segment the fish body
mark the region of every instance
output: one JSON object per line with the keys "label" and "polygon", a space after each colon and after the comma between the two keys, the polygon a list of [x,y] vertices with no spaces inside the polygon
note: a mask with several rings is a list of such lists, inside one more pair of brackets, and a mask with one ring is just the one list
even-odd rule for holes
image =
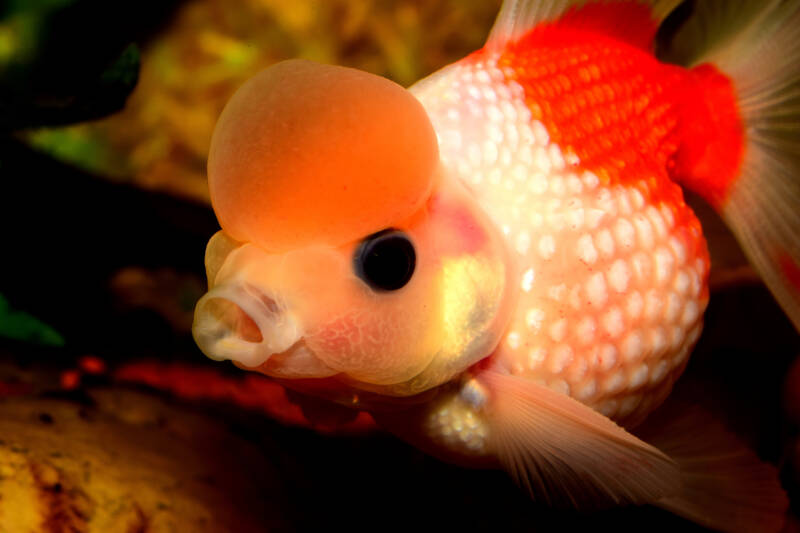
{"label": "fish body", "polygon": [[[703,4],[676,35],[672,53],[684,66],[660,62],[651,51],[658,26],[675,2],[506,1],[485,47],[405,90],[384,79],[349,69],[290,60],[271,67],[240,88],[223,112],[212,140],[209,168],[211,199],[223,230],[210,240],[206,255],[209,291],[197,305],[193,332],[205,354],[270,376],[288,388],[371,414],[385,428],[439,458],[469,466],[503,467],[536,498],[583,507],[620,503],[654,503],[710,527],[728,530],[779,530],[787,503],[775,473],[717,424],[693,410],[647,424],[646,418],[669,394],[699,336],[708,299],[709,254],[699,221],[684,201],[682,185],[700,194],[724,217],[794,323],[800,323],[800,290],[792,273],[800,260],[797,170],[797,126],[786,126],[799,83],[798,2],[772,2],[756,8],[715,1]],[[708,434],[701,447],[694,439],[698,427]],[[776,41],[788,51],[776,56]]]}
{"label": "fish body", "polygon": [[481,51],[439,72],[410,88],[427,109],[437,133],[442,160],[470,189],[508,241],[519,271],[519,299],[506,333],[492,357],[510,372],[562,392],[619,421],[638,421],[662,401],[686,363],[689,352],[700,334],[708,293],[709,258],[699,222],[685,202],[675,178],[674,160],[683,143],[676,126],[692,111],[684,102],[690,86],[701,86],[694,72],[658,62],[650,53],[622,41],[600,41],[596,34],[554,27],[540,28],[512,48],[499,51]]}

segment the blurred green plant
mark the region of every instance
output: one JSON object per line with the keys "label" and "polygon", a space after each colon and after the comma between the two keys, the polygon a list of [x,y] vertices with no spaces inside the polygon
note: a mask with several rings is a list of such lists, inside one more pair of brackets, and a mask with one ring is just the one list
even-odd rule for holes
{"label": "blurred green plant", "polygon": [[[13,0],[0,7],[0,133],[39,127],[71,124],[106,116],[122,108],[137,82],[140,60],[138,46],[129,42],[103,43],[102,37],[109,30],[90,26],[106,24],[102,19],[86,18],[86,13],[92,13],[101,4],[95,0]],[[86,21],[81,25],[75,21]]]}
{"label": "blurred green plant", "polygon": [[26,139],[35,147],[83,169],[114,180],[207,203],[208,197],[205,169],[209,143],[216,119],[233,92],[255,73],[282,59],[301,58],[362,69],[407,85],[481,47],[502,0],[218,0],[187,0],[179,5],[167,25],[151,35],[143,46],[140,79],[124,110],[105,119],[52,130],[42,130],[26,134]]}
{"label": "blurred green plant", "polygon": [[[45,126],[61,126],[103,117],[121,109],[137,82],[140,63],[139,49],[122,34],[108,42],[101,1],[93,0],[11,0],[0,4],[0,142],[9,141],[9,136]],[[0,337],[46,345],[63,346],[65,341],[60,333],[31,314],[13,309],[4,296],[0,293]],[[106,161],[101,145],[75,139],[71,143],[63,132],[53,145],[58,148],[56,156],[73,157],[77,154],[92,160]],[[0,178],[11,179],[2,175],[3,163],[0,159]],[[87,13],[98,13],[99,18],[87,17]],[[32,175],[29,179],[36,180],[38,176]]]}
{"label": "blurred green plant", "polygon": [[65,344],[64,338],[53,328],[28,313],[13,309],[4,296],[0,293],[0,337],[27,342],[60,347]]}
{"label": "blurred green plant", "polygon": [[[98,176],[207,203],[208,196],[205,167],[211,134],[218,115],[235,89],[259,70],[292,56],[349,66],[379,74],[407,85],[482,46],[501,0],[295,0],[14,0],[0,1],[0,142],[11,135],[62,161]],[[193,296],[146,289],[159,276],[150,274],[129,290],[133,303],[154,309],[185,330]],[[0,336],[7,336],[12,323],[23,332],[29,326],[1,315]],[[13,299],[33,313],[39,312],[16,293]],[[39,177],[23,168],[20,175],[34,184]],[[11,178],[0,159],[0,183]],[[177,301],[182,306],[165,306],[166,300]],[[65,327],[64,332],[72,340],[73,331]]]}

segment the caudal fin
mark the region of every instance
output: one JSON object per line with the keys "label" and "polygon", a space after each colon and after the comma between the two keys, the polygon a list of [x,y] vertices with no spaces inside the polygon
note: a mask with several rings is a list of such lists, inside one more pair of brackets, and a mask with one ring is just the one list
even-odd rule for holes
{"label": "caudal fin", "polygon": [[[728,176],[719,176],[720,170],[704,165],[709,177],[692,177],[683,183],[704,195],[721,214],[736,235],[745,252],[793,323],[800,331],[800,0],[771,0],[760,2],[702,0],[696,2],[693,14],[676,34],[662,59],[695,68],[695,72],[703,72],[701,64],[710,63],[730,79],[740,122],[739,129],[741,151],[736,158],[737,167]],[[729,153],[721,150],[711,163],[721,164]],[[711,106],[711,112],[717,120],[726,110]]]}
{"label": "caudal fin", "polygon": [[656,505],[710,528],[728,532],[779,532],[784,523],[789,502],[779,482],[776,468],[759,460],[755,454],[700,407],[682,410],[670,409],[659,411],[636,431],[637,435],[651,443],[675,461],[681,472],[682,489],[679,495],[662,498]]}

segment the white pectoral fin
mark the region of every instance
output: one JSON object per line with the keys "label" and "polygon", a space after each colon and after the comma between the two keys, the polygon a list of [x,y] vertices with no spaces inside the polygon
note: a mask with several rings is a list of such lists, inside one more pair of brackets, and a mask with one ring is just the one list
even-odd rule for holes
{"label": "white pectoral fin", "polygon": [[489,401],[485,407],[489,428],[488,448],[521,486],[527,488],[534,498],[553,504],[574,506],[580,508],[594,508],[623,503],[651,503],[680,492],[681,480],[678,466],[665,454],[634,436],[606,417],[571,398],[521,378],[493,371],[484,371],[477,378],[488,390]]}

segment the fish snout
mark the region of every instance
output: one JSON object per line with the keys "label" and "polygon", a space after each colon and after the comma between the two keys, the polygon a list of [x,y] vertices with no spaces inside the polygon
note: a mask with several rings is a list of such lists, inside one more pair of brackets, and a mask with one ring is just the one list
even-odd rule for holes
{"label": "fish snout", "polygon": [[203,353],[213,360],[230,360],[248,367],[254,367],[264,364],[272,355],[286,352],[303,337],[299,323],[278,296],[272,295],[249,283],[240,281],[232,281],[214,287],[197,302],[192,330],[194,338]]}

